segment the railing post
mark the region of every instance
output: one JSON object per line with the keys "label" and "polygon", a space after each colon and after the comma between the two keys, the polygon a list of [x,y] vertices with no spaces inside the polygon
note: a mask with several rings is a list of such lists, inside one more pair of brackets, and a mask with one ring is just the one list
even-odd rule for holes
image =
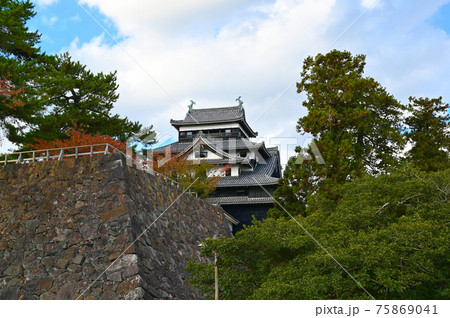
{"label": "railing post", "polygon": [[[9,164],[8,160],[8,156],[12,155],[11,163],[19,164],[32,162],[49,161],[54,159],[60,161],[72,156],[75,155],[75,158],[79,158],[80,156],[89,155],[92,157],[96,154],[101,154],[100,148],[103,144],[104,148],[105,146],[103,154],[115,153],[116,152],[122,152],[118,150],[113,146],[107,143],[102,144],[88,145],[82,146],[83,148],[90,147],[90,151],[84,152],[79,150],[80,146],[66,147],[48,149],[34,150],[19,152],[9,153],[0,154],[0,158],[0,164],[6,165]],[[144,170],[150,173],[154,173],[155,172],[147,166]],[[64,153],[65,149],[71,150],[68,153]],[[99,151],[95,151],[94,147],[99,147]],[[75,154],[71,154],[72,149],[75,149]],[[55,155],[51,155],[50,152],[56,152]],[[57,156],[56,153],[58,150],[60,151]],[[2,158],[4,158],[4,162],[1,161]]]}

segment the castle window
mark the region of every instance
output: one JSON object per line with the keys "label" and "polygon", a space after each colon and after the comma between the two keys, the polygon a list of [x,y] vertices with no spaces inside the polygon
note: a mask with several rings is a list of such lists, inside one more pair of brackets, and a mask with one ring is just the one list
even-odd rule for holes
{"label": "castle window", "polygon": [[225,135],[227,135],[227,136],[231,135],[231,129],[225,129]]}
{"label": "castle window", "polygon": [[193,134],[192,131],[188,131],[187,133],[186,131],[187,138],[192,138]]}
{"label": "castle window", "polygon": [[208,153],[204,146],[205,145],[200,145],[200,146],[196,148],[194,152],[195,156],[195,158],[206,158],[208,157]]}

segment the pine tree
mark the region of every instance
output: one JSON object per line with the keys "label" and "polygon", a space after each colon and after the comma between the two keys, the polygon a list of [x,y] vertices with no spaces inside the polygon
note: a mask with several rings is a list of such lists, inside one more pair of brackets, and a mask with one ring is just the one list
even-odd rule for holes
{"label": "pine tree", "polygon": [[[397,163],[396,155],[404,144],[400,117],[404,107],[377,82],[372,77],[364,77],[365,55],[352,56],[350,52],[334,50],[324,55],[319,53],[315,58],[309,57],[304,60],[301,83],[297,83],[298,93],[306,92],[306,99],[302,105],[308,109],[308,114],[298,120],[297,131],[302,134],[311,134],[323,160],[317,160],[317,153],[310,148],[297,150],[300,157],[314,160],[296,160],[296,164],[288,165],[280,182],[280,187],[273,195],[286,206],[303,205],[294,211],[306,211],[305,206],[314,207],[314,201],[311,195],[321,193],[335,200],[340,196],[334,192],[335,184],[342,184],[351,179],[366,173],[377,174]],[[269,215],[285,214],[276,205]],[[286,189],[293,185],[297,185],[296,189]]]}
{"label": "pine tree", "polygon": [[58,140],[66,138],[66,132],[72,128],[81,128],[85,133],[93,135],[98,133],[116,138],[124,142],[142,127],[138,122],[131,122],[126,118],[121,118],[117,115],[112,115],[111,111],[119,96],[117,92],[117,78],[116,71],[108,74],[100,73],[94,74],[84,65],[77,61],[73,61],[69,55],[65,53],[46,66],[46,75],[40,82],[39,94],[40,100],[46,107],[46,113],[36,121],[36,126],[27,133],[21,143],[33,143],[34,139],[53,140]]}
{"label": "pine tree", "polygon": [[27,21],[35,16],[34,5],[29,1],[5,0],[0,0],[0,57],[14,57],[21,60],[31,60],[35,58],[40,54],[39,49],[35,45],[39,43],[40,37],[38,31],[30,32],[26,25]]}
{"label": "pine tree", "polygon": [[80,128],[88,134],[93,135],[108,135],[124,142],[141,128],[140,124],[110,113],[114,103],[118,100],[116,72],[106,74],[102,73],[94,74],[79,62],[73,61],[67,53],[60,56],[49,56],[40,52],[38,45],[40,36],[37,31],[31,32],[26,25],[27,21],[35,16],[34,6],[30,1],[8,0],[0,0],[0,129],[5,129],[9,140],[25,148],[27,144],[33,144],[36,139],[43,140],[61,140],[67,138],[67,132],[74,128]]}
{"label": "pine tree", "polygon": [[450,167],[449,157],[450,151],[450,130],[449,123],[450,117],[449,112],[449,105],[442,102],[442,97],[432,99],[426,98],[418,98],[410,97],[409,109],[412,114],[404,121],[408,127],[406,135],[408,139],[412,143],[412,147],[407,153],[407,160],[414,164],[418,168],[425,171],[436,171]]}
{"label": "pine tree", "polygon": [[0,0],[0,70],[2,91],[0,97],[0,129],[6,129],[8,137],[12,137],[12,139],[30,124],[43,108],[37,101],[37,99],[29,97],[34,96],[36,87],[35,81],[39,76],[43,62],[46,58],[40,51],[38,47],[40,36],[37,31],[31,32],[26,25],[27,21],[36,15],[33,10],[34,6],[30,1],[4,0]]}

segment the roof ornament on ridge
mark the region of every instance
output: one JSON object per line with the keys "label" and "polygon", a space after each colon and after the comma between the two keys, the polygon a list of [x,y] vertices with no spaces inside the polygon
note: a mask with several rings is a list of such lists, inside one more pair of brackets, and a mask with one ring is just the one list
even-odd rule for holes
{"label": "roof ornament on ridge", "polygon": [[241,100],[241,96],[240,96],[235,100],[239,102],[240,109],[243,110],[243,101]]}
{"label": "roof ornament on ridge", "polygon": [[188,108],[188,115],[190,113],[193,108],[193,105],[196,105],[196,102],[192,100],[190,100],[190,105],[188,105],[189,110]]}
{"label": "roof ornament on ridge", "polygon": [[[175,120],[171,119],[170,123],[178,130],[183,126],[189,130],[193,126],[219,124],[227,124],[236,123],[240,124],[245,134],[249,138],[257,137],[257,132],[252,130],[245,118],[245,111],[243,104],[242,98],[240,95],[236,100],[239,105],[223,107],[201,108],[193,108],[196,103],[192,100],[188,107],[189,109],[186,114],[184,119],[180,120]],[[193,129],[197,131],[197,128]]]}

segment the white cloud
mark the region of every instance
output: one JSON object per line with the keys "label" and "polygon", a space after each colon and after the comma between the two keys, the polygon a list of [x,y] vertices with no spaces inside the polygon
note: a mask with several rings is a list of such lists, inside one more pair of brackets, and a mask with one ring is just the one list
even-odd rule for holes
{"label": "white cloud", "polygon": [[[265,18],[236,19],[232,17],[221,25],[214,35],[204,36],[175,35],[169,37],[166,31],[161,31],[152,23],[142,24],[140,30],[122,42],[120,46],[108,47],[102,44],[101,38],[93,39],[90,43],[78,44],[71,47],[70,51],[90,67],[99,70],[118,69],[121,94],[118,110],[125,112],[144,123],[153,124],[157,128],[173,132],[169,126],[169,119],[183,117],[189,99],[196,99],[198,107],[234,105],[237,96],[242,94],[250,123],[258,117],[263,106],[261,102],[270,103],[289,85],[295,80],[299,73],[302,60],[306,55],[315,53],[326,45],[326,39],[317,37],[332,19],[330,15],[334,2],[330,0],[296,2],[288,1],[278,1],[271,11],[264,13]],[[267,134],[264,120],[284,117],[294,113],[298,117],[301,111],[297,100],[282,106],[278,102],[271,110],[283,107],[283,111],[278,110],[275,114],[269,112],[254,124],[261,134]],[[129,24],[120,31],[132,29],[135,22],[120,16],[118,25]],[[178,105],[150,78],[149,73],[182,107]],[[166,7],[165,16],[179,16],[179,8],[173,13]],[[136,11],[137,7],[128,3],[125,10]],[[210,12],[219,10],[208,6],[200,10]],[[177,29],[180,22],[176,19],[172,25],[171,30]],[[294,134],[296,129],[291,126],[284,134]],[[296,95],[294,86],[285,98]],[[228,7],[229,11],[239,11],[240,5],[235,4],[236,8]],[[113,8],[105,4],[104,12],[112,12]],[[113,2],[116,6],[114,10],[120,11],[119,3]],[[260,12],[253,4],[252,12]],[[262,1],[262,5],[267,5],[267,1]],[[110,13],[113,18],[116,13]]]}
{"label": "white cloud", "polygon": [[[296,120],[306,112],[301,106],[302,96],[298,95],[294,84],[279,100],[279,95],[298,78],[304,57],[322,52],[374,1],[292,0],[219,0],[163,1],[81,0],[87,9],[95,7],[116,25],[120,35],[125,36],[119,45],[107,46],[102,36],[85,43],[74,42],[68,50],[94,71],[118,71],[120,98],[115,111],[145,125],[153,124],[155,128],[169,134],[176,134],[169,124],[169,118],[179,119],[183,117],[190,99],[194,99],[199,107],[234,105],[236,96],[242,95],[248,120],[263,137],[298,137],[295,128]],[[446,101],[450,101],[450,64],[446,61],[450,53],[450,36],[430,23],[430,19],[445,2],[401,1],[394,2],[379,0],[376,5],[359,19],[336,43],[333,47],[367,55],[366,74],[373,77],[404,102],[409,95],[430,96],[444,95]],[[266,112],[255,122],[262,112],[268,108]]]}
{"label": "white cloud", "polygon": [[79,14],[77,14],[75,15],[70,17],[70,20],[76,22],[82,21],[81,20],[81,19]]}
{"label": "white cloud", "polygon": [[45,25],[49,26],[53,26],[58,20],[58,17],[54,16],[50,17],[50,18],[46,16],[44,16],[42,17],[42,21]]}
{"label": "white cloud", "polygon": [[239,16],[241,11],[246,11],[252,8],[257,4],[262,4],[270,2],[272,0],[211,0],[207,1],[201,0],[169,0],[165,1],[151,0],[137,0],[125,2],[121,0],[81,0],[81,4],[86,4],[90,7],[97,7],[104,14],[116,22],[118,29],[124,34],[134,36],[137,34],[144,33],[156,29],[160,33],[176,33],[182,31],[189,31],[191,27],[199,24],[206,23],[214,24],[235,17]]}
{"label": "white cloud", "polygon": [[381,1],[379,0],[361,0],[361,5],[366,8],[372,8],[378,6],[376,5],[380,5]]}
{"label": "white cloud", "polygon": [[52,5],[58,2],[60,0],[34,0],[33,2],[37,3],[39,6],[44,7],[42,6],[47,6]]}

